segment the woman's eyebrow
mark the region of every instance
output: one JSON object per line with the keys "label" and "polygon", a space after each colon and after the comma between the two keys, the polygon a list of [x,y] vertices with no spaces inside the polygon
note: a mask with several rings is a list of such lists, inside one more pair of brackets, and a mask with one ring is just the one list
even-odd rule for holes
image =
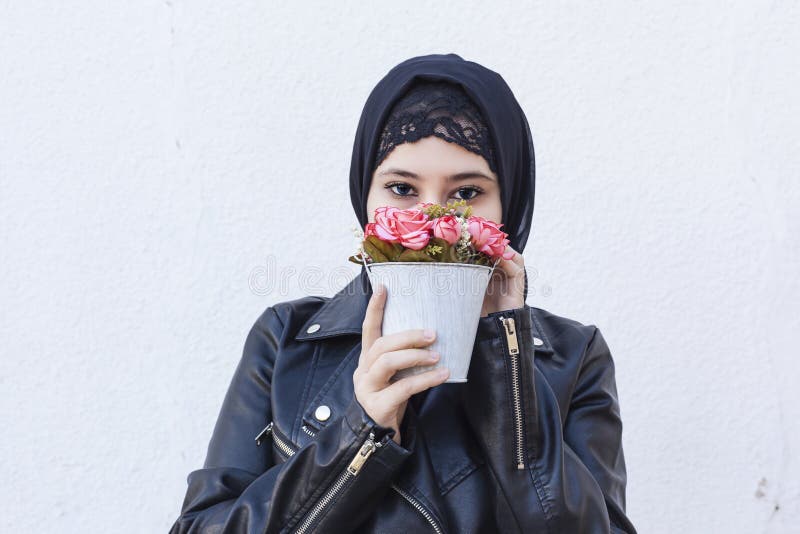
{"label": "woman's eyebrow", "polygon": [[[473,178],[482,178],[491,181],[495,181],[493,178],[479,171],[465,171],[450,176],[449,181],[458,181]],[[418,175],[412,172],[401,169],[391,168],[379,173],[379,176],[390,175],[397,175],[413,179],[421,179]]]}

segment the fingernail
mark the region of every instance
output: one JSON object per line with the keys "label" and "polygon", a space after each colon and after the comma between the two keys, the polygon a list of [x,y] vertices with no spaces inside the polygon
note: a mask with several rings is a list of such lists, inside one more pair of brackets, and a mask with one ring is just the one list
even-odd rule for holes
{"label": "fingernail", "polygon": [[425,339],[427,339],[432,340],[434,337],[434,331],[430,329],[425,329],[424,331],[424,335]]}
{"label": "fingernail", "polygon": [[436,361],[439,360],[440,356],[441,355],[437,352],[432,352],[430,356],[430,360],[432,361]]}
{"label": "fingernail", "polygon": [[441,368],[440,370],[439,368],[438,375],[439,377],[444,378],[448,376],[449,374],[449,369],[445,368]]}

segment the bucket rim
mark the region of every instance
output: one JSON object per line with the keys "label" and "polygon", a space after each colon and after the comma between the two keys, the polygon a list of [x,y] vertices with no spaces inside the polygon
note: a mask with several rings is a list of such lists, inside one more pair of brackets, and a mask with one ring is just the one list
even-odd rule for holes
{"label": "bucket rim", "polygon": [[440,262],[436,261],[430,262],[422,261],[418,262],[398,261],[388,261],[386,262],[374,262],[366,264],[370,270],[371,269],[377,266],[396,265],[407,265],[430,266],[446,266],[451,267],[455,266],[467,268],[471,268],[484,269],[492,271],[495,267],[483,265],[454,262]]}

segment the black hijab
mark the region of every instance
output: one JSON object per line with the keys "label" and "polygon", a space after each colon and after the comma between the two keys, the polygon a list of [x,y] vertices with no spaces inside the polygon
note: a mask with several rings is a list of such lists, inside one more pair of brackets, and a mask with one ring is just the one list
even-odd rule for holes
{"label": "black hijab", "polygon": [[[367,198],[374,170],[375,156],[384,124],[394,104],[417,80],[448,81],[460,85],[480,110],[492,136],[501,195],[503,231],[507,232],[510,246],[521,253],[529,237],[534,206],[535,182],[535,161],[531,130],[526,117],[510,88],[499,74],[477,63],[465,60],[456,53],[419,56],[408,59],[395,66],[380,80],[368,97],[359,120],[353,147],[350,172],[350,187],[351,201],[361,227],[368,223]],[[525,298],[528,294],[527,271],[525,277]]]}

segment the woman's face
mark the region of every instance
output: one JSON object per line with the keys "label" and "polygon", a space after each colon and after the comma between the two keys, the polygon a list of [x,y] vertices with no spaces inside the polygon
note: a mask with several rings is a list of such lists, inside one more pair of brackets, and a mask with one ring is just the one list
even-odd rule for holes
{"label": "woman's face", "polygon": [[448,200],[467,200],[467,204],[471,206],[473,214],[502,224],[502,209],[498,177],[490,170],[485,158],[458,145],[434,136],[428,136],[412,143],[404,143],[396,146],[374,171],[367,199],[368,222],[374,222],[374,210],[381,206],[392,206],[402,209],[412,208],[419,202],[431,202],[445,205]]}

